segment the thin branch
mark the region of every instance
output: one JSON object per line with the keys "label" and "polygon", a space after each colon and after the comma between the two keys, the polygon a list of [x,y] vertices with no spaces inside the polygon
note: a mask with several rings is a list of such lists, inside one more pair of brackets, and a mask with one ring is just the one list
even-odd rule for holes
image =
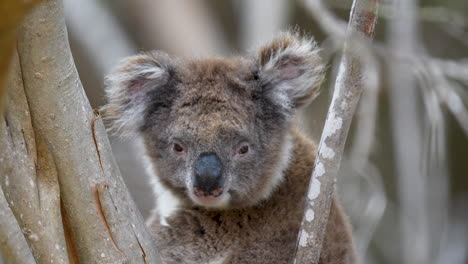
{"label": "thin branch", "polygon": [[194,56],[218,54],[226,54],[230,47],[221,29],[210,12],[205,1],[175,0],[162,0],[158,1],[150,0],[136,0],[132,1],[119,1],[115,2],[129,14],[135,19],[131,22],[136,26],[134,30],[136,34],[149,49],[161,48],[169,53],[191,57]]}
{"label": "thin branch", "polygon": [[[428,216],[428,185],[427,178],[422,172],[420,168],[423,161],[423,144],[421,135],[423,135],[423,122],[418,110],[418,98],[417,87],[414,76],[409,69],[408,64],[393,58],[390,65],[389,77],[390,83],[390,99],[393,143],[395,147],[396,169],[398,177],[398,194],[401,209],[400,218],[402,241],[401,245],[402,255],[401,263],[429,263],[430,249],[429,221]],[[390,47],[392,51],[410,54],[417,53],[421,51],[418,45],[416,14],[417,7],[416,0],[406,0],[393,5],[396,11],[389,24],[389,31]]]}
{"label": "thin branch", "polygon": [[347,135],[356,106],[363,88],[363,67],[360,57],[360,42],[367,42],[372,39],[377,18],[378,0],[355,0],[352,7],[347,32],[347,36],[339,71],[336,81],[334,95],[328,113],[321,139],[309,189],[304,214],[309,215],[313,212],[314,218],[307,217],[303,219],[298,240],[297,254],[295,259],[295,263],[317,263],[320,256],[321,247],[327,223],[334,185],[339,168]]}
{"label": "thin branch", "polygon": [[284,28],[288,23],[291,5],[287,0],[257,0],[253,1],[249,0],[241,0],[240,2],[241,11],[239,12],[241,25],[241,35],[242,45],[244,49],[249,48],[272,38],[273,35]]}
{"label": "thin branch", "polygon": [[[427,76],[430,78],[438,78],[437,82],[443,82],[446,84],[435,86],[430,84],[429,88],[433,88],[438,90],[436,93],[440,102],[444,103],[457,120],[464,131],[468,136],[468,111],[464,104],[467,100],[465,89],[460,89],[460,85],[446,79],[452,79],[461,82],[463,85],[468,86],[468,59],[452,60],[445,60],[431,57],[427,55],[419,53],[410,53],[404,50],[393,50],[381,43],[373,43],[372,45],[368,45],[368,49],[361,48],[363,58],[372,63],[370,52],[372,50],[386,59],[397,59],[403,62],[414,64],[415,67],[422,67],[427,68],[424,72],[433,72]],[[337,47],[339,47],[343,44],[345,33],[345,28],[342,21],[323,5],[321,1],[313,0],[306,0],[305,6],[309,12],[313,15],[321,27],[331,38],[331,45],[324,45],[326,58],[337,51]],[[430,9],[432,8],[420,8],[421,12],[436,13],[443,17],[447,17],[452,12],[442,8]],[[465,26],[464,20],[457,17],[454,21]],[[368,128],[372,125],[370,122],[365,122]],[[360,130],[368,134],[370,131],[366,129]],[[369,93],[375,93],[375,91],[370,90]],[[373,71],[373,66],[368,68]],[[369,102],[369,106],[374,103]],[[361,138],[367,138],[365,135]],[[363,100],[367,104],[367,100]],[[362,127],[361,125],[356,127]]]}
{"label": "thin branch", "polygon": [[342,20],[335,16],[329,9],[325,7],[322,1],[312,0],[306,0],[304,3],[308,11],[312,14],[314,18],[323,30],[330,36],[337,39],[341,40],[340,42],[344,41],[346,34],[345,35],[346,27],[346,23]]}
{"label": "thin branch", "polygon": [[322,46],[323,50],[323,56],[325,61],[329,61],[330,57],[337,52],[342,50],[342,48],[346,35],[346,23],[342,20],[337,17],[323,4],[322,0],[307,0],[303,2],[305,7],[311,14],[324,32],[330,37],[323,42]]}
{"label": "thin branch", "polygon": [[[82,0],[78,1],[72,0],[64,0],[64,9],[68,32],[73,35],[80,48],[84,50],[84,53],[93,64],[97,70],[96,76],[100,76],[100,79],[112,69],[121,58],[134,54],[136,52],[136,48],[126,34],[122,29],[108,7],[104,5],[103,1],[87,0]],[[92,26],[92,30],[88,29]]]}

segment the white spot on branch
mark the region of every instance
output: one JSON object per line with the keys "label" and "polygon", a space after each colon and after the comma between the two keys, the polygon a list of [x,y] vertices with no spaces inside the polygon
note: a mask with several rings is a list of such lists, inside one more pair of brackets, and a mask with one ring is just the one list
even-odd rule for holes
{"label": "white spot on branch", "polygon": [[319,196],[320,192],[321,183],[320,182],[317,178],[314,177],[312,180],[312,182],[309,190],[308,197],[309,200],[313,200],[317,198]]}
{"label": "white spot on branch", "polygon": [[315,170],[315,175],[318,177],[322,176],[325,172],[325,170],[324,165],[320,162],[316,165]]}
{"label": "white spot on branch", "polygon": [[347,107],[347,102],[348,101],[344,100],[342,101],[340,106],[341,110],[345,110]]}
{"label": "white spot on branch", "polygon": [[9,178],[8,174],[5,178],[5,185],[8,187],[10,184]]}
{"label": "white spot on branch", "polygon": [[337,130],[341,129],[343,122],[342,118],[341,117],[337,117],[335,113],[331,112],[329,117],[327,117],[327,121],[326,121],[323,133],[326,137],[333,135]]}
{"label": "white spot on branch", "polygon": [[306,247],[307,245],[308,240],[310,236],[309,235],[305,230],[302,230],[301,233],[300,237],[299,244],[301,247]]}
{"label": "white spot on branch", "polygon": [[306,221],[311,222],[314,220],[314,215],[315,217],[314,211],[311,209],[307,209],[305,216],[306,220]]}
{"label": "white spot on branch", "polygon": [[321,147],[320,152],[322,156],[323,157],[327,159],[332,159],[335,155],[335,153],[333,149],[327,146],[325,142],[323,142]]}

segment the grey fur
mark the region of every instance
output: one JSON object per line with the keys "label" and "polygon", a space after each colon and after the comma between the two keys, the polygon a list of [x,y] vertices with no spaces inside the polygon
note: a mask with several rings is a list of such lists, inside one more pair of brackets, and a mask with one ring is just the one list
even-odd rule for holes
{"label": "grey fur", "polygon": [[[107,94],[109,103],[104,109],[104,115],[122,134],[142,136],[148,161],[153,165],[150,172],[165,192],[177,197],[178,209],[168,217],[159,210],[149,224],[158,248],[167,263],[290,263],[303,210],[303,203],[315,156],[315,146],[295,128],[294,120],[297,109],[310,103],[317,94],[324,72],[315,42],[309,38],[302,38],[292,33],[284,33],[260,49],[257,55],[231,58],[212,58],[192,60],[176,60],[162,53],[143,54],[126,59],[108,79]],[[193,190],[192,182],[194,162],[199,155],[206,152],[215,153],[221,159],[225,181],[223,186],[224,192],[219,199],[207,201],[198,199]],[[321,263],[354,263],[353,247],[349,228],[336,199],[332,206],[331,215],[322,253]],[[239,146],[248,144],[249,152],[242,155],[238,153]],[[183,151],[174,151],[175,142],[183,147]]]}

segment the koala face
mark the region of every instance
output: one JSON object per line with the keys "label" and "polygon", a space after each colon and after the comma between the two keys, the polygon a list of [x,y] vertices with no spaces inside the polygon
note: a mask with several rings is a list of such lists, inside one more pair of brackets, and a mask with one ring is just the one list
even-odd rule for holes
{"label": "koala face", "polygon": [[143,138],[146,154],[154,165],[156,177],[165,186],[187,202],[206,207],[223,208],[240,208],[253,205],[269,196],[282,177],[282,171],[287,165],[290,146],[288,131],[296,109],[309,103],[318,93],[318,88],[323,77],[324,68],[320,61],[317,48],[313,40],[285,33],[261,48],[256,56],[184,60],[172,58],[165,54],[156,52],[127,58],[107,79],[107,95],[109,103],[104,109],[104,117],[112,121],[112,129],[124,135],[138,135]]}

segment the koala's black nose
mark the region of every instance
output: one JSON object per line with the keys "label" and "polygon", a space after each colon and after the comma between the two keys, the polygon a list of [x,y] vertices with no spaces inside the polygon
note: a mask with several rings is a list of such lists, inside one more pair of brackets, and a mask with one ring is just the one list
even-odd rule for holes
{"label": "koala's black nose", "polygon": [[217,196],[221,194],[224,182],[224,179],[222,174],[223,170],[223,166],[221,161],[218,156],[214,153],[202,153],[198,158],[195,163],[194,170],[194,179],[193,184],[196,196]]}

